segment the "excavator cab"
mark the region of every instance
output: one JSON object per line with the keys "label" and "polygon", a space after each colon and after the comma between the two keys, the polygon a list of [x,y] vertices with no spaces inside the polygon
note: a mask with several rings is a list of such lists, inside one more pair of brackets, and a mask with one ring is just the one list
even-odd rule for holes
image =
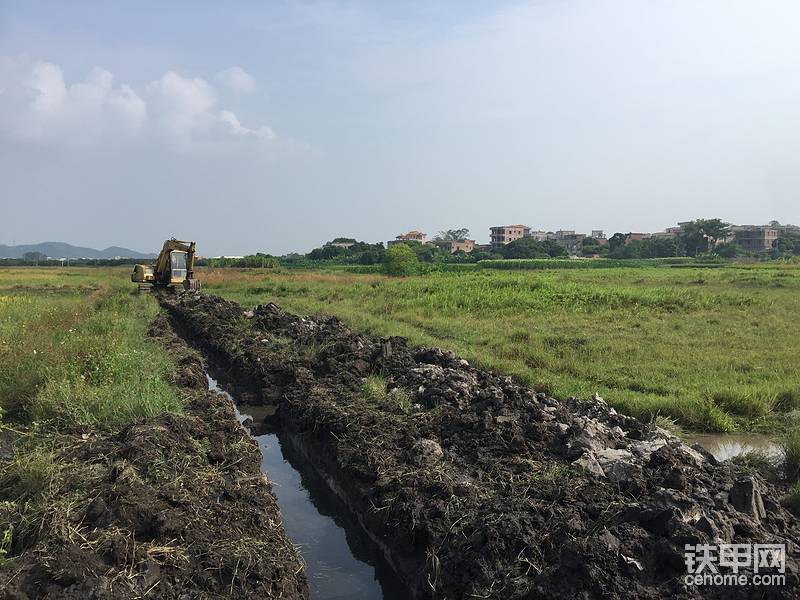
{"label": "excavator cab", "polygon": [[153,286],[172,288],[177,285],[181,285],[186,290],[197,291],[201,289],[200,281],[194,278],[195,242],[184,242],[173,238],[166,241],[158,257],[152,265],[135,265],[131,278],[132,282],[139,284],[139,292],[149,289]]}
{"label": "excavator cab", "polygon": [[186,262],[187,254],[188,253],[181,251],[174,250],[170,252],[170,265],[171,273],[170,280],[172,284],[181,284],[186,278],[187,271],[186,267],[187,261]]}

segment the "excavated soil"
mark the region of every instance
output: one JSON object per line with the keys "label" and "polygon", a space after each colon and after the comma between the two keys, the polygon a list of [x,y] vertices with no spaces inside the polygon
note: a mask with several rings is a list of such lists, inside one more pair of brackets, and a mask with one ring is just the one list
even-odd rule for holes
{"label": "excavated soil", "polygon": [[283,530],[280,513],[268,479],[260,472],[260,453],[256,444],[238,424],[233,404],[224,395],[209,391],[201,358],[176,336],[163,316],[155,321],[150,332],[168,347],[178,363],[173,382],[187,401],[185,413],[140,420],[113,434],[88,430],[61,439],[57,463],[64,465],[61,478],[63,500],[52,498],[54,505],[45,507],[41,531],[26,530],[26,513],[11,515],[15,533],[12,559],[0,567],[0,597],[9,599],[46,598],[107,599],[154,598],[308,598],[308,588],[298,554]]}
{"label": "excavated soil", "polygon": [[[600,398],[560,402],[521,386],[506,377],[474,368],[451,353],[435,348],[411,348],[402,337],[377,340],[351,332],[334,317],[297,317],[270,304],[245,312],[236,304],[215,296],[185,294],[163,300],[176,322],[215,363],[254,391],[248,402],[275,404],[280,426],[351,509],[365,531],[382,548],[389,562],[418,598],[548,598],[798,598],[798,544],[800,536],[797,520],[779,504],[779,492],[757,476],[742,475],[696,446],[690,448],[665,431],[617,413]],[[786,543],[786,585],[771,587],[698,587],[685,585],[684,545],[720,543]],[[365,378],[376,373],[385,378],[388,393],[378,398],[364,391]]]}

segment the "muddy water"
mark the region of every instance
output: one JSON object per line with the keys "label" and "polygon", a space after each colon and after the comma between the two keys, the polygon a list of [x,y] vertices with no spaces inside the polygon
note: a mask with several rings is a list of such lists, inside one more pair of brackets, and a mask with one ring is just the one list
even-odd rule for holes
{"label": "muddy water", "polygon": [[767,436],[756,434],[698,434],[688,439],[687,443],[692,444],[697,443],[710,453],[718,460],[727,460],[736,456],[755,451],[762,452],[772,457],[782,457],[782,450],[776,442]]}
{"label": "muddy water", "polygon": [[[397,600],[408,600],[409,594],[373,546],[366,541],[359,527],[342,504],[296,453],[279,432],[265,433],[259,424],[263,421],[264,407],[238,405],[240,422],[250,416],[256,425],[250,429],[262,452],[262,469],[269,477],[283,517],[284,530],[299,549],[304,561],[312,600],[378,599]],[[227,394],[212,377],[208,376],[210,389]]]}

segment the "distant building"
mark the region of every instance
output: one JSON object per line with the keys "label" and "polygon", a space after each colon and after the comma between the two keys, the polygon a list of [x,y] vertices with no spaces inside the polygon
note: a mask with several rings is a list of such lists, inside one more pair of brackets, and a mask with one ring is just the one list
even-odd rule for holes
{"label": "distant building", "polygon": [[395,240],[391,240],[387,242],[387,246],[408,241],[415,241],[423,244],[427,243],[427,235],[422,232],[414,230],[400,235],[396,236]]}
{"label": "distant building", "polygon": [[732,227],[734,241],[745,250],[751,252],[765,252],[771,250],[774,242],[780,236],[780,232],[778,228],[769,226],[763,226],[746,225]]}
{"label": "distant building", "polygon": [[596,241],[600,246],[608,246],[608,240],[604,231],[605,230],[592,230],[590,237]]}
{"label": "distant building", "polygon": [[492,247],[496,249],[508,244],[529,234],[531,229],[527,226],[519,224],[515,225],[497,226],[490,228],[490,242]]}
{"label": "distant building", "polygon": [[475,240],[467,239],[463,239],[459,240],[449,240],[433,241],[435,245],[443,250],[453,253],[460,251],[467,253],[470,253],[475,247]]}
{"label": "distant building", "polygon": [[545,241],[549,239],[548,235],[552,235],[545,231],[539,230],[535,231],[530,231],[525,237],[530,237],[536,240],[541,242]]}
{"label": "distant building", "polygon": [[792,235],[800,235],[800,226],[789,224],[781,225],[779,224],[774,226],[779,232],[779,236]]}
{"label": "distant building", "polygon": [[325,244],[327,246],[347,249],[353,246],[355,242],[330,242]]}
{"label": "distant building", "polygon": [[584,234],[577,233],[573,230],[557,230],[553,236],[553,239],[565,247],[568,253],[573,256],[579,256],[582,252],[583,241],[587,236]]}
{"label": "distant building", "polygon": [[661,238],[670,239],[678,237],[683,231],[683,227],[679,225],[680,226],[674,227],[670,227],[661,232],[652,233],[651,237],[656,238]]}
{"label": "distant building", "polygon": [[627,245],[634,241],[642,241],[650,238],[652,234],[646,233],[636,233],[630,232],[625,235],[625,245]]}

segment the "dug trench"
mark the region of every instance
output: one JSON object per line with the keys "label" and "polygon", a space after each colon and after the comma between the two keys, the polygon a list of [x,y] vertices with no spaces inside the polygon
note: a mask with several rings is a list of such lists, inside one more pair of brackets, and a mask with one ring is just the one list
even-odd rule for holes
{"label": "dug trench", "polygon": [[[780,504],[781,492],[756,475],[739,473],[733,465],[718,462],[699,446],[690,447],[662,429],[618,413],[599,397],[561,402],[516,384],[511,378],[474,368],[450,352],[434,348],[411,348],[403,338],[374,339],[352,332],[333,316],[298,317],[268,303],[249,311],[220,297],[189,293],[162,299],[162,303],[182,332],[220,369],[251,390],[249,402],[275,406],[273,421],[342,501],[415,598],[547,598],[798,598],[800,528],[795,517]],[[785,544],[785,581],[774,586],[728,585],[701,586],[686,584],[686,545],[722,544]],[[752,565],[739,568],[739,574],[752,574]]]}
{"label": "dug trench", "polygon": [[[308,588],[300,556],[283,529],[280,511],[268,479],[262,474],[259,448],[236,420],[236,410],[228,396],[209,390],[203,359],[175,334],[163,314],[152,324],[150,335],[169,348],[176,365],[171,381],[187,405],[182,413],[141,419],[113,433],[88,427],[61,434],[53,461],[62,466],[41,503],[30,499],[20,513],[13,511],[14,503],[0,503],[0,523],[9,522],[15,531],[9,558],[0,564],[0,598],[17,600],[46,598],[105,599],[160,598],[174,599],[215,598],[308,598]],[[12,478],[2,484],[16,486]]]}

